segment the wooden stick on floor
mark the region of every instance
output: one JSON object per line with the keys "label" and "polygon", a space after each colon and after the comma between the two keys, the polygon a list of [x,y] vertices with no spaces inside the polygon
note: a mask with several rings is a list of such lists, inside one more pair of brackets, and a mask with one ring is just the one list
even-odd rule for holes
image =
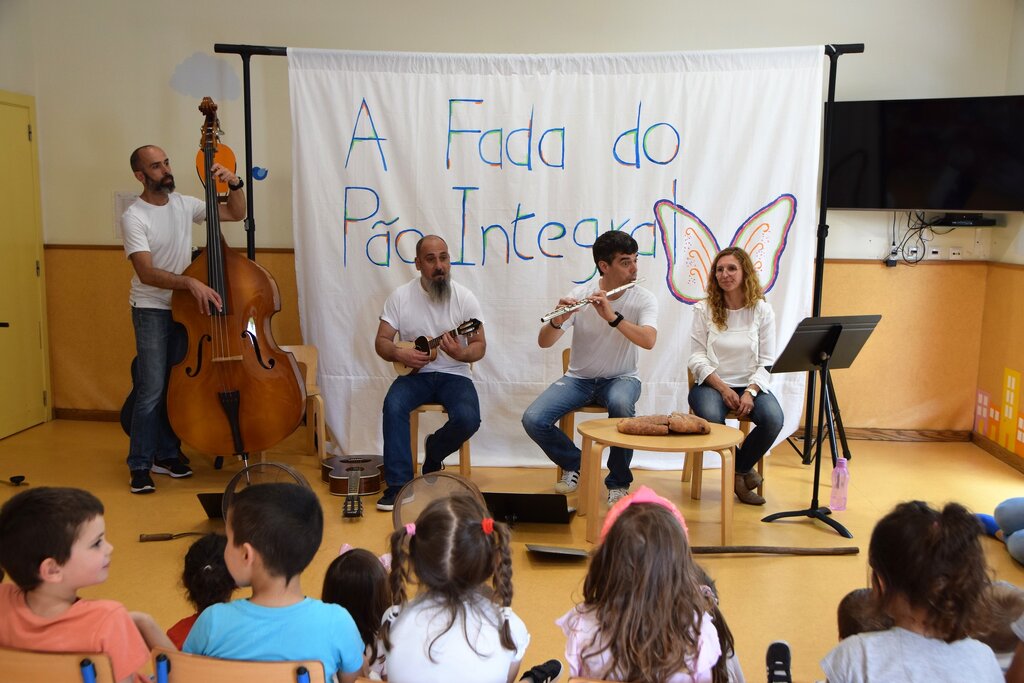
{"label": "wooden stick on floor", "polygon": [[691,550],[693,554],[779,554],[802,555],[855,555],[859,553],[859,547],[826,547],[820,548],[773,546],[763,546],[747,545],[745,546],[693,546]]}

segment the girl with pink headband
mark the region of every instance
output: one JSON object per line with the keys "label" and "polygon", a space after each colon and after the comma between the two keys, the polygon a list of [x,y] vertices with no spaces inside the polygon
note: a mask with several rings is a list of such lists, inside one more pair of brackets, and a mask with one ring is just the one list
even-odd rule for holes
{"label": "girl with pink headband", "polygon": [[644,485],[620,501],[610,510],[602,530],[601,543],[592,555],[583,590],[584,600],[557,621],[567,638],[565,655],[571,676],[643,683],[684,683],[726,680],[726,662],[712,613],[717,611],[690,552],[685,521],[676,506]]}

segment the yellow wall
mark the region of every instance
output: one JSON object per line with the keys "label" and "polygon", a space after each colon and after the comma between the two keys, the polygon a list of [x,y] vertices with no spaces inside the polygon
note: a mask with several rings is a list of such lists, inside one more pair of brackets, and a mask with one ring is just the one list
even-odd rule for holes
{"label": "yellow wall", "polygon": [[[1017,369],[1024,369],[1018,340],[1024,337],[1024,318],[1018,293],[1024,285],[1024,268],[964,262],[886,268],[875,262],[827,262],[822,313],[826,315],[881,313],[882,321],[851,369],[836,372],[834,378],[845,425],[850,428],[941,430],[970,430],[977,385],[997,395],[1003,378],[1002,369],[1015,356]],[[129,389],[129,365],[135,351],[126,293],[133,270],[120,248],[50,247],[45,250],[54,402],[56,409],[117,411]],[[301,343],[293,255],[290,251],[259,252],[256,259],[274,275],[282,294],[282,311],[274,317],[275,340],[280,344]],[[986,348],[979,374],[979,351]],[[997,284],[986,289],[986,276]]]}
{"label": "yellow wall", "polygon": [[[47,280],[46,284],[52,372],[52,386],[55,409],[118,411],[130,389],[130,363],[135,354],[134,338],[128,301],[128,288],[133,271],[121,248],[47,247],[45,251]],[[274,276],[281,293],[282,310],[272,318],[275,341],[280,345],[301,343],[297,307],[297,294],[292,251],[257,253],[257,261]]]}
{"label": "yellow wall", "polygon": [[[1005,264],[990,264],[988,271],[988,278],[980,336],[981,344],[978,368],[977,390],[988,395],[992,407],[1000,413],[1000,418],[1010,417],[1011,419],[987,420],[975,430],[1012,452],[1024,456],[1024,444],[1018,436],[1021,402],[1020,374],[1024,371],[1024,309],[1024,267]],[[1003,415],[1007,381],[1010,377],[1016,380],[1015,394],[1016,414],[1009,416]]]}
{"label": "yellow wall", "polygon": [[980,343],[988,263],[944,262],[889,268],[878,262],[828,262],[825,270],[822,315],[882,314],[882,320],[850,370],[837,370],[833,376],[845,426],[850,427],[931,430],[971,430]]}

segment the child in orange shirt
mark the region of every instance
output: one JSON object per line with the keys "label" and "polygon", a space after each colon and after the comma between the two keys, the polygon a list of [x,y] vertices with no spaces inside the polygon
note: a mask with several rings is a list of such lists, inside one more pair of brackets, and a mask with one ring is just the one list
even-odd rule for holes
{"label": "child in orange shirt", "polygon": [[137,672],[148,663],[150,647],[157,646],[171,647],[171,643],[149,614],[130,613],[119,603],[108,600],[84,600],[77,597],[78,589],[102,583],[107,578],[113,546],[106,540],[102,503],[91,494],[81,489],[40,487],[17,494],[0,507],[0,564],[15,584],[0,583],[0,647],[49,652],[93,652],[107,654],[112,662],[115,678],[122,683],[145,679]]}

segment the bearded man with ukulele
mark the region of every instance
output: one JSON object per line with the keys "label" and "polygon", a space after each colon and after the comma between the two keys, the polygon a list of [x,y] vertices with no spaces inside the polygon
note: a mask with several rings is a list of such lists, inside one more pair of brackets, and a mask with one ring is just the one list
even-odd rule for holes
{"label": "bearded man with ukulele", "polygon": [[[375,340],[375,351],[382,358],[410,371],[397,377],[385,397],[383,408],[384,474],[387,486],[376,506],[379,511],[392,511],[398,491],[413,477],[409,413],[423,403],[438,403],[444,406],[449,419],[442,427],[426,438],[422,473],[427,474],[441,469],[444,458],[454,452],[477,431],[480,425],[479,399],[471,377],[470,364],[481,359],[486,350],[481,307],[475,295],[466,288],[450,279],[451,264],[447,244],[438,235],[428,235],[417,241],[415,263],[419,276],[392,292],[386,301]],[[429,351],[394,341],[397,334],[402,343],[420,338],[428,339]],[[453,334],[468,329],[473,333],[465,336]]]}

